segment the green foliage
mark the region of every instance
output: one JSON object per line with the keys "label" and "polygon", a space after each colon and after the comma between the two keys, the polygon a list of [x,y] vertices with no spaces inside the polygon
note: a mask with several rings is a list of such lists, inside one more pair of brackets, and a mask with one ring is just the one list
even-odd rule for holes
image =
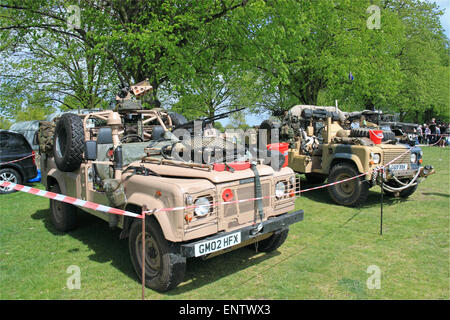
{"label": "green foliage", "polygon": [[[44,91],[55,107],[72,108],[104,108],[114,95],[119,83],[128,85],[148,78],[154,89],[148,107],[158,106],[160,102],[191,119],[201,116],[210,116],[240,106],[254,113],[285,110],[295,104],[320,104],[333,105],[336,99],[344,110],[375,108],[399,112],[403,118],[436,116],[449,120],[449,46],[439,21],[442,11],[433,3],[417,0],[303,0],[260,0],[184,1],[178,0],[156,1],[82,1],[77,4],[80,9],[80,28],[68,28],[68,22],[74,15],[66,9],[74,2],[69,0],[4,0],[0,6],[0,92],[1,114],[5,116],[16,114],[26,100],[23,93]],[[381,28],[370,29],[367,24],[373,12],[367,10],[372,4],[380,7]],[[350,71],[355,80],[349,80]]]}
{"label": "green foliage", "polygon": [[9,129],[12,124],[11,122],[3,117],[0,116],[0,129]]}

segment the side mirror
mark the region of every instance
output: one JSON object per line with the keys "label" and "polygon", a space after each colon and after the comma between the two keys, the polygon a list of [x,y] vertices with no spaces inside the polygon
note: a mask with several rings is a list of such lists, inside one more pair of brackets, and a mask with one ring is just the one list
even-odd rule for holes
{"label": "side mirror", "polygon": [[95,161],[97,158],[97,142],[95,141],[86,141],[85,144],[85,152],[84,150],[85,155],[85,159],[88,160]]}

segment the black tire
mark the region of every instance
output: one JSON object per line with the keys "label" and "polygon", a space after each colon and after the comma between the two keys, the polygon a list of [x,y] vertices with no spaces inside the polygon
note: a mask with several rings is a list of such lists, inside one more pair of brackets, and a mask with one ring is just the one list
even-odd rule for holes
{"label": "black tire", "polygon": [[[399,192],[399,197],[407,199],[405,198],[408,198],[410,196],[417,190],[418,186],[419,185],[415,185],[405,189]],[[394,181],[393,183],[388,183],[389,186],[397,188],[401,186],[400,185]],[[395,196],[395,193],[388,191],[384,191],[386,195],[391,196]],[[407,183],[410,181],[403,181],[401,182]]]}
{"label": "black tire", "polygon": [[[349,181],[330,186],[327,188],[332,199],[338,204],[346,206],[357,206],[366,202],[368,195],[369,187],[368,183],[364,182],[363,177],[350,180]],[[328,183],[332,183],[352,177],[357,176],[359,173],[355,166],[349,163],[340,163],[333,166],[328,177]]]}
{"label": "black tire", "polygon": [[271,120],[264,120],[260,125],[259,129],[264,129],[269,130],[274,129],[278,129],[282,126],[281,125],[279,121]]}
{"label": "black tire", "polygon": [[[19,172],[11,168],[2,168],[4,169],[0,169],[0,181],[4,181],[13,183],[18,184],[22,184],[22,178]],[[0,187],[0,194],[7,194],[15,192],[17,190],[6,188],[8,187]]]}
{"label": "black tire", "polygon": [[74,114],[66,113],[61,116],[56,125],[55,132],[55,137],[53,147],[53,151],[55,162],[59,170],[66,172],[71,172],[77,170],[80,166],[83,158],[84,146],[85,141],[84,136],[83,123],[80,117]]}
{"label": "black tire", "polygon": [[265,120],[260,124],[259,129],[262,130],[267,130],[267,144],[271,144],[272,143],[271,130],[273,129],[277,129],[279,130],[281,126],[281,124],[279,121],[273,120]]}
{"label": "black tire", "polygon": [[182,115],[178,113],[174,112],[170,112],[168,113],[171,118],[172,122],[172,126],[176,127],[180,125],[184,124],[188,122],[186,118]]}
{"label": "black tire", "polygon": [[[52,223],[57,230],[63,232],[67,232],[71,231],[75,229],[77,225],[77,207],[70,204],[64,202],[50,199],[50,203],[51,219]],[[56,184],[52,186],[50,191],[56,193],[61,193],[60,186]]]}
{"label": "black tire", "polygon": [[400,197],[403,198],[408,198],[410,196],[417,190],[418,186],[419,185],[414,185],[416,186],[412,186],[406,189],[401,191],[400,193]]}
{"label": "black tire", "polygon": [[285,229],[283,229],[275,231],[273,235],[266,239],[259,241],[254,244],[255,249],[260,252],[270,252],[274,251],[280,247],[285,241],[287,238],[289,232],[289,228],[288,227]]}
{"label": "black tire", "polygon": [[[159,292],[164,292],[174,288],[183,281],[186,268],[186,258],[180,255],[178,245],[167,241],[155,219],[146,219],[146,261],[145,282],[146,286]],[[142,280],[142,257],[141,249],[142,237],[142,219],[136,219],[131,225],[129,237],[129,249],[131,261],[139,279]]]}
{"label": "black tire", "polygon": [[305,175],[306,179],[309,184],[322,184],[327,178],[327,176],[325,175],[320,174],[316,173],[305,173]]}
{"label": "black tire", "polygon": [[395,134],[391,131],[383,131],[383,137],[382,141],[384,141],[395,140],[396,139]]}

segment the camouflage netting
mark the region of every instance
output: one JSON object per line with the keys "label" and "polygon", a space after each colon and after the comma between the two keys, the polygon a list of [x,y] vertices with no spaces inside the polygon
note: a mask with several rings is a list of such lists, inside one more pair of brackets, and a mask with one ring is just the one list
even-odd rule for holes
{"label": "camouflage netting", "polygon": [[53,146],[54,136],[55,126],[56,126],[54,121],[49,122],[47,121],[40,121],[38,135],[40,151],[41,153],[45,153],[51,156],[53,153]]}

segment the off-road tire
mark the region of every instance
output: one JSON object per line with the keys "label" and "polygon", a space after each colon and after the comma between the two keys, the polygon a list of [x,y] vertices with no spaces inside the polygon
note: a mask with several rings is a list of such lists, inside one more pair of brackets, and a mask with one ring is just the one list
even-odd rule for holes
{"label": "off-road tire", "polygon": [[178,113],[174,112],[170,112],[168,113],[171,118],[172,122],[172,126],[176,127],[180,125],[184,124],[188,122],[186,118],[182,115]]}
{"label": "off-road tire", "polygon": [[[368,183],[364,182],[363,177],[356,178],[343,183],[339,183],[328,187],[328,190],[331,197],[337,204],[355,207],[360,205],[366,202],[368,195],[369,187]],[[352,177],[357,176],[359,173],[355,166],[349,163],[343,163],[335,164],[330,171],[328,179],[328,183],[332,183]]]}
{"label": "off-road tire", "polygon": [[264,129],[269,130],[274,129],[278,129],[282,126],[281,125],[279,121],[271,120],[264,120],[260,125],[259,129]]}
{"label": "off-road tire", "polygon": [[[406,199],[407,198],[410,196],[417,190],[418,186],[419,185],[415,185],[405,189],[399,192],[399,197]],[[384,191],[386,195],[394,197],[395,195],[395,193],[391,192],[384,190],[386,191]],[[388,184],[391,185],[393,187],[399,187],[399,184],[395,183],[393,184]]]}
{"label": "off-road tire", "polygon": [[265,120],[260,124],[259,129],[262,130],[267,130],[267,144],[271,144],[272,143],[271,130],[273,129],[277,129],[279,130],[281,126],[281,123],[278,121],[268,119],[270,120]]}
{"label": "off-road tire", "polygon": [[80,117],[74,114],[66,113],[61,116],[56,125],[54,142],[53,147],[53,151],[55,162],[59,170],[66,172],[71,172],[76,170],[80,167],[83,157],[85,139],[84,136],[83,123]]}
{"label": "off-road tire", "polygon": [[[50,199],[50,203],[51,219],[53,226],[59,231],[63,232],[67,232],[71,231],[75,229],[77,225],[77,207],[67,203],[60,201]],[[51,187],[50,191],[56,193],[61,193],[60,186],[56,184]]]}
{"label": "off-road tire", "polygon": [[[146,219],[146,249],[147,253],[146,260],[145,285],[150,288],[159,292],[164,292],[174,288],[183,281],[186,267],[186,258],[181,255],[179,251],[179,245],[166,240],[160,227],[154,219]],[[141,264],[142,249],[141,244],[142,240],[142,219],[136,219],[131,226],[129,236],[129,247],[130,257],[134,268],[138,276],[139,280],[142,280],[142,262]]]}
{"label": "off-road tire", "polygon": [[309,184],[322,184],[327,178],[327,176],[325,175],[320,174],[316,173],[305,173],[305,175],[306,179]]}
{"label": "off-road tire", "polygon": [[[0,180],[9,182],[17,184],[21,184],[22,182],[22,178],[19,172],[11,168],[4,168],[0,169]],[[2,187],[4,188],[0,188],[0,194],[7,194],[15,192],[17,190],[11,189],[8,190],[6,187]]]}
{"label": "off-road tire", "polygon": [[289,228],[287,226],[287,228],[275,231],[273,235],[266,239],[259,241],[254,244],[255,249],[260,252],[270,252],[274,251],[280,247],[283,244],[287,238],[289,232]]}

